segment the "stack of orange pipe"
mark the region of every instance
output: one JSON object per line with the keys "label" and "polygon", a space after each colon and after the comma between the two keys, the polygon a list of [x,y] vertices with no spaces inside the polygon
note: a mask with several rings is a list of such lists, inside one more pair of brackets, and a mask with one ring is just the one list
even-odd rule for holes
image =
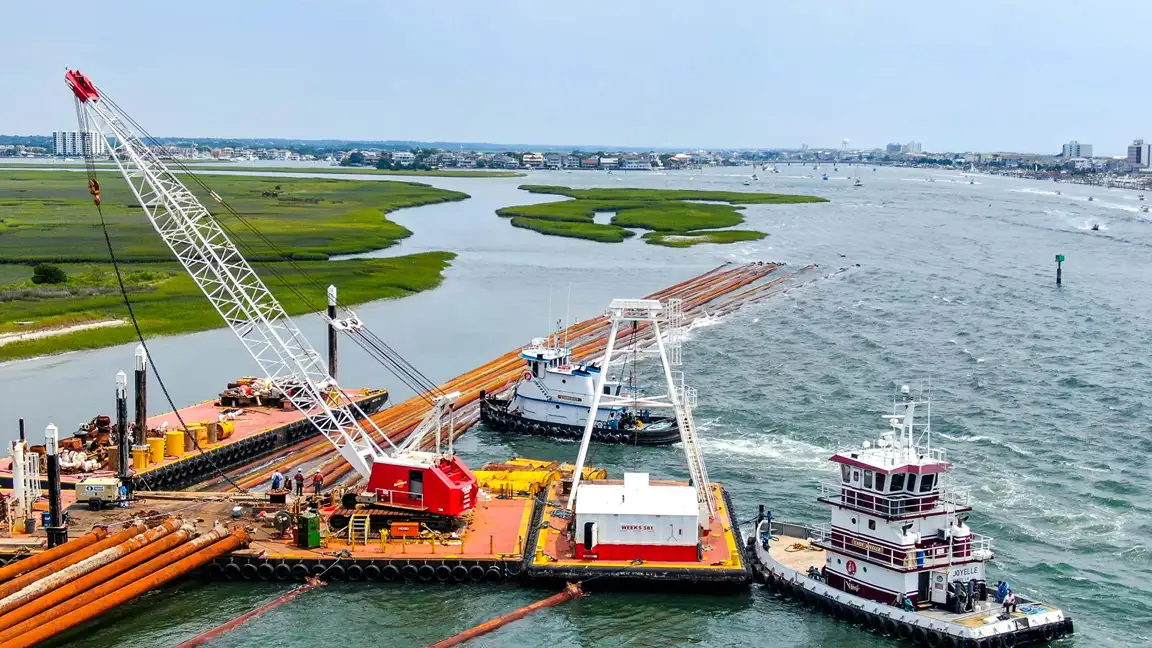
{"label": "stack of orange pipe", "polygon": [[0,582],[5,582],[19,575],[46,565],[62,557],[86,547],[103,539],[107,536],[107,529],[103,527],[96,527],[88,533],[56,547],[21,560],[12,562],[0,569]]}

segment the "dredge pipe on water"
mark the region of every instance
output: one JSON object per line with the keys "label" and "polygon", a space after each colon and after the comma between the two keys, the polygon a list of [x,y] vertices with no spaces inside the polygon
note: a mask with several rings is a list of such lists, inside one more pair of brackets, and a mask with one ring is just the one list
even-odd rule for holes
{"label": "dredge pipe on water", "polygon": [[451,637],[431,645],[427,648],[448,648],[452,646],[456,646],[493,631],[541,609],[555,606],[559,604],[582,596],[583,592],[579,583],[568,583],[564,590],[557,594],[476,626]]}
{"label": "dredge pipe on water", "polygon": [[216,638],[258,616],[263,614],[292,600],[307,591],[326,584],[317,578],[308,578],[305,584],[290,591],[257,608],[252,610],[176,646],[175,648],[192,648],[200,646],[209,641]]}
{"label": "dredge pipe on water", "polygon": [[43,566],[104,539],[107,535],[107,529],[103,527],[96,527],[91,531],[68,542],[48,550],[14,562],[0,568],[0,583],[10,580],[20,575]]}
{"label": "dredge pipe on water", "polygon": [[179,518],[171,518],[165,522],[126,541],[49,575],[0,600],[0,616],[33,599],[41,597],[69,582],[128,555],[133,552],[177,530],[184,522]]}
{"label": "dredge pipe on water", "polygon": [[[7,629],[0,634],[0,648],[33,645],[124,602],[214,558],[229,552],[247,542],[247,532],[241,529],[229,534],[226,528],[219,526],[208,533],[188,542],[96,587],[85,591]],[[89,616],[88,610],[98,610]],[[127,592],[137,592],[126,597]],[[78,612],[88,616],[79,617]]]}
{"label": "dredge pipe on water", "polygon": [[[142,523],[137,523],[113,535],[66,555],[39,568],[0,585],[0,597],[6,597],[47,576],[95,555],[106,549],[113,547],[130,539],[134,536],[147,530],[146,526]],[[71,543],[66,543],[60,547],[66,546]]]}

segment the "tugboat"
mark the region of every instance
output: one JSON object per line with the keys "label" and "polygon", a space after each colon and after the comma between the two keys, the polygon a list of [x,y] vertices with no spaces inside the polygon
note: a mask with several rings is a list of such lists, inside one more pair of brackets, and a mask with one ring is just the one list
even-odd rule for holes
{"label": "tugboat", "polygon": [[1057,607],[1013,593],[1005,582],[989,588],[985,565],[994,558],[990,538],[973,533],[967,524],[971,506],[967,491],[948,485],[949,464],[943,451],[931,446],[929,425],[915,422],[916,407],[924,405],[931,420],[928,399],[914,399],[905,385],[888,421],[893,428],[859,447],[837,453],[829,459],[839,467],[838,479],[821,484],[820,502],[832,508],[831,525],[809,527],[777,521],[761,507],[753,539],[755,568],[767,587],[785,597],[804,601],[827,613],[887,635],[933,647],[1004,648],[1056,639],[1073,632],[1072,619]]}
{"label": "tugboat", "polygon": [[[586,425],[597,379],[603,368],[594,363],[573,363],[570,349],[558,343],[559,335],[548,338],[538,338],[522,350],[520,357],[526,361],[526,368],[510,399],[500,399],[485,395],[481,398],[480,419],[490,427],[518,434],[580,440]],[[610,397],[611,403],[602,403],[598,409],[591,439],[603,443],[646,445],[667,445],[680,441],[680,434],[672,418],[652,415],[649,409],[640,407],[641,401],[648,401],[633,384],[626,384],[611,376],[605,381],[604,394]]]}

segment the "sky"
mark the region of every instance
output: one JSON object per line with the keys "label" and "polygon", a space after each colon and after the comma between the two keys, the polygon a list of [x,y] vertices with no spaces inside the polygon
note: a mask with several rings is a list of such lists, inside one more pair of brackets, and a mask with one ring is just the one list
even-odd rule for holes
{"label": "sky", "polygon": [[0,0],[0,133],[27,135],[75,129],[75,112],[62,78],[66,67],[79,68],[147,130],[157,136],[443,141],[690,148],[837,147],[846,137],[853,147],[879,147],[889,142],[921,141],[925,151],[1004,151],[1057,152],[1070,139],[1093,144],[1097,155],[1121,155],[1134,137],[1152,138],[1152,85],[1141,78],[1152,49],[1152,1],[917,0],[660,0],[315,0],[236,0],[79,2]]}

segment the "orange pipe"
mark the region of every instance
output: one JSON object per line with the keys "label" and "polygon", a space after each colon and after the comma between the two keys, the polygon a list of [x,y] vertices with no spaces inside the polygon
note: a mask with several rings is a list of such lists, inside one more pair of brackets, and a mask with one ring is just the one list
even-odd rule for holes
{"label": "orange pipe", "polygon": [[[68,602],[69,612],[32,628],[4,642],[0,648],[28,648],[44,641],[133,599],[246,544],[250,539],[247,530],[237,529],[230,534],[207,547],[201,548],[194,553],[110,593],[82,604],[74,605],[72,600]],[[85,599],[86,594],[77,599]]]}
{"label": "orange pipe", "polygon": [[192,536],[193,530],[191,526],[185,526],[144,548],[84,576],[43,596],[37,598],[0,617],[0,632],[93,588],[111,578],[166,552],[171,549],[188,541]]}
{"label": "orange pipe", "polygon": [[579,584],[568,583],[564,590],[557,594],[486,622],[464,631],[444,640],[428,646],[428,648],[446,648],[459,645],[495,630],[541,609],[554,606],[584,595]]}
{"label": "orange pipe", "polygon": [[146,530],[146,526],[140,523],[88,546],[80,549],[28,573],[7,582],[0,587],[0,597],[6,597],[22,589],[28,585],[50,574],[75,564],[104,550],[119,544]]}
{"label": "orange pipe", "polygon": [[135,536],[124,542],[96,554],[69,567],[57,571],[0,600],[0,614],[6,613],[22,605],[32,599],[41,597],[70,581],[74,580],[123,557],[178,529],[184,522],[178,518],[169,518],[166,522]]}
{"label": "orange pipe", "polygon": [[[87,606],[157,572],[219,541],[228,535],[224,527],[216,527],[210,532],[182,545],[96,587],[82,592],[0,633],[0,641],[7,642],[46,625],[74,610]],[[58,591],[75,589],[73,583]],[[0,644],[0,648],[9,644]]]}
{"label": "orange pipe", "polygon": [[286,603],[303,593],[316,587],[323,586],[324,582],[314,578],[308,578],[305,584],[292,590],[261,606],[180,644],[175,648],[195,648],[245,623],[250,620]]}
{"label": "orange pipe", "polygon": [[0,583],[7,581],[19,575],[47,564],[80,549],[88,546],[103,539],[107,536],[107,529],[103,527],[95,527],[89,532],[61,545],[33,555],[29,557],[9,564],[0,568]]}

